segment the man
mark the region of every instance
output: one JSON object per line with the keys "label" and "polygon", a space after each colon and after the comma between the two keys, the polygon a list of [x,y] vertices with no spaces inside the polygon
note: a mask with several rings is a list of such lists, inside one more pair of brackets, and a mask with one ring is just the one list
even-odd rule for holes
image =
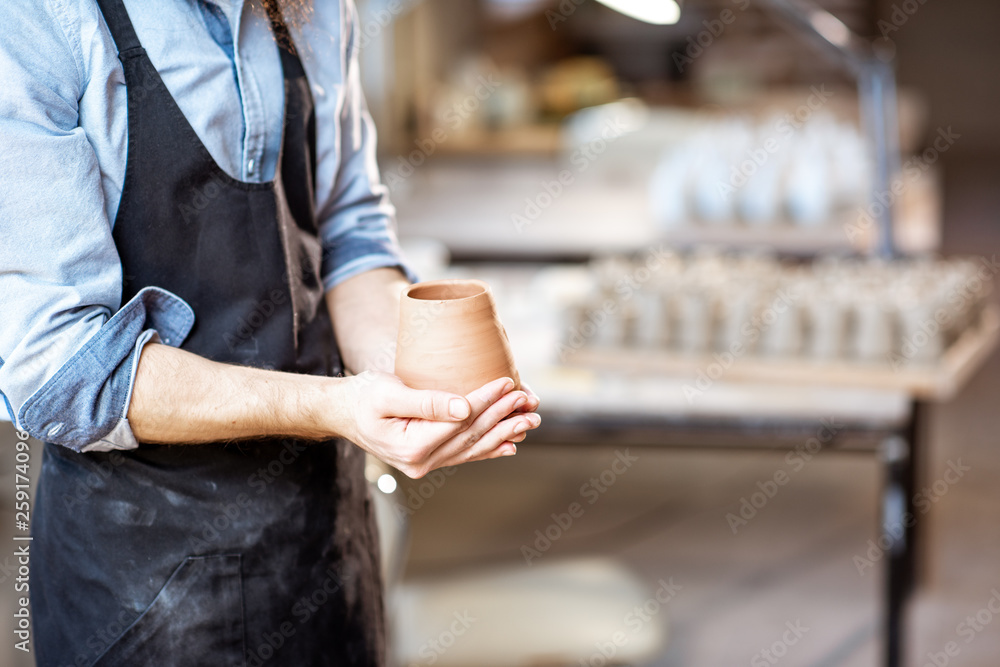
{"label": "man", "polygon": [[359,25],[350,2],[290,7],[233,0],[51,0],[35,3],[3,3],[0,16],[0,313],[0,393],[15,424],[47,443],[33,518],[31,593],[38,665],[380,665],[383,659],[382,605],[372,513],[362,472],[365,449],[415,478],[442,466],[512,454],[527,430],[538,426],[537,401],[502,377],[466,397],[411,389],[376,365],[391,366],[399,294],[409,279],[391,228],[392,212],[375,167],[374,132],[360,92],[355,48]]}

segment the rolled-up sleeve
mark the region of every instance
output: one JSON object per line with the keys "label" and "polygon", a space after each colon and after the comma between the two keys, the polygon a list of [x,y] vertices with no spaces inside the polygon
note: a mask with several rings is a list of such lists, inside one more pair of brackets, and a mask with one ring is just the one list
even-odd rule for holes
{"label": "rolled-up sleeve", "polygon": [[[388,190],[381,182],[376,156],[376,132],[361,89],[357,52],[354,45],[359,31],[354,2],[327,4],[341,7],[340,34],[335,36],[306,34],[315,51],[305,56],[315,58],[313,65],[319,75],[318,126],[318,175],[317,209],[324,254],[322,267],[324,286],[328,289],[360,273],[381,267],[398,267],[412,282],[417,279],[402,256],[395,233],[395,210],[389,201]],[[335,57],[324,57],[327,48],[336,49]],[[323,179],[332,177],[332,187],[323,188]],[[323,127],[325,123],[333,123],[337,126]],[[336,25],[337,21],[323,22]]]}
{"label": "rolled-up sleeve", "polygon": [[137,444],[126,419],[138,360],[144,345],[153,339],[179,346],[193,325],[194,313],[177,295],[149,287],[120,309],[122,272],[105,206],[100,167],[93,148],[79,125],[78,101],[87,82],[82,57],[67,38],[59,18],[46,3],[4,3],[0,13],[0,123],[0,281],[0,393],[14,423],[34,437],[81,451],[136,448]]}

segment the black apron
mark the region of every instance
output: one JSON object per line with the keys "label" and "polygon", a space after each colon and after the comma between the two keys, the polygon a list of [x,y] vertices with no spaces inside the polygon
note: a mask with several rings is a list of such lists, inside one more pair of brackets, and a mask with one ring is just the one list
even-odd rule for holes
{"label": "black apron", "polygon": [[[40,667],[133,666],[381,666],[384,661],[383,603],[373,511],[363,472],[364,452],[344,440],[316,443],[277,439],[241,443],[142,447],[127,452],[81,453],[46,444],[35,509],[31,586],[37,660]],[[124,270],[123,304],[145,286],[160,286],[184,298],[193,307],[197,321],[181,348],[217,361],[319,375],[335,376],[342,371],[324,298],[320,273],[321,250],[314,213],[315,116],[307,79],[282,20],[273,16],[285,81],[284,133],[277,175],[272,183],[244,183],[221,171],[176,104],[139,43],[121,0],[98,0],[122,60],[128,93],[128,151],[125,183],[113,233]]]}

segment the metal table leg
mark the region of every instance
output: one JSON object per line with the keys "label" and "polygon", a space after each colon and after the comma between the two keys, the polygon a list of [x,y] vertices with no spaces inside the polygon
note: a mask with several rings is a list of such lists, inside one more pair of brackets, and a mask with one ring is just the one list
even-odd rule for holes
{"label": "metal table leg", "polygon": [[885,667],[902,667],[903,628],[903,614],[908,586],[909,544],[907,540],[907,516],[908,498],[906,482],[910,459],[908,443],[901,437],[895,436],[883,441],[881,448],[881,454],[885,467],[879,545],[885,551],[885,571],[886,585],[884,617]]}
{"label": "metal table leg", "polygon": [[[923,465],[924,431],[926,427],[927,404],[920,401],[914,401],[911,407],[910,418],[904,437],[909,445],[909,452],[908,464],[905,469],[903,484],[906,492],[907,510],[916,519],[917,511],[914,502],[921,479],[921,470]],[[919,583],[920,577],[919,564],[920,550],[920,535],[922,528],[920,521],[915,519],[907,525],[906,540],[907,545],[906,578],[907,592],[911,593]]]}
{"label": "metal table leg", "polygon": [[915,586],[917,577],[916,556],[918,521],[914,500],[918,481],[918,432],[921,425],[922,407],[914,402],[905,434],[888,438],[881,445],[881,456],[886,468],[881,511],[880,546],[884,546],[886,554],[885,564],[886,590],[884,617],[885,629],[885,667],[900,667],[904,664],[905,630],[904,618],[906,603]]}

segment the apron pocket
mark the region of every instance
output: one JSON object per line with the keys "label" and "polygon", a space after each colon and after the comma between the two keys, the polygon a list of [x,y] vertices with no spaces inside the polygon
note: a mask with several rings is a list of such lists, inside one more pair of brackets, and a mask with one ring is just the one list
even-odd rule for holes
{"label": "apron pocket", "polygon": [[219,555],[202,557],[188,557],[174,572],[146,610],[91,667],[109,667],[153,665],[159,667],[189,667],[195,665],[210,665],[222,667],[244,667],[244,622],[240,555]]}

